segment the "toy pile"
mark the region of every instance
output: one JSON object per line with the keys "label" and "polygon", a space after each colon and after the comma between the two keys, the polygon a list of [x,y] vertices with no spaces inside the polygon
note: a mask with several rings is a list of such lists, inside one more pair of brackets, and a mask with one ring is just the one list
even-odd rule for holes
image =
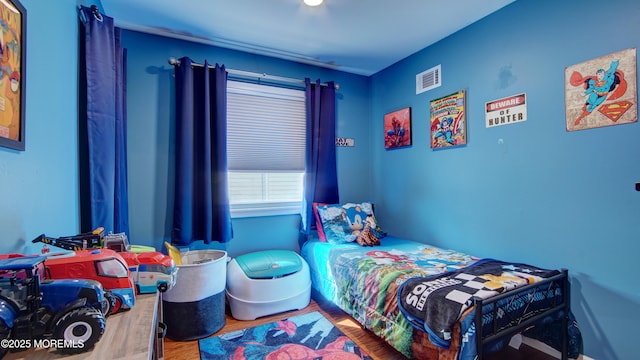
{"label": "toy pile", "polygon": [[[75,256],[84,256],[91,257],[100,254],[108,254],[127,266],[130,272],[128,277],[133,279],[132,289],[137,293],[153,293],[157,290],[164,292],[175,284],[177,268],[175,262],[171,257],[156,251],[151,247],[135,245],[130,245],[126,233],[109,234],[105,235],[104,228],[100,227],[92,231],[71,236],[66,236],[54,238],[42,234],[32,240],[32,243],[44,242],[43,253],[50,251],[46,245],[50,245],[75,252]],[[110,290],[119,288],[107,284],[105,288]]]}
{"label": "toy pile", "polygon": [[0,259],[0,306],[2,310],[0,321],[0,332],[2,336],[2,345],[0,349],[0,359],[8,350],[15,351],[25,350],[31,347],[56,347],[58,352],[67,354],[84,352],[92,349],[102,336],[106,325],[106,318],[110,310],[104,291],[99,282],[75,279],[53,280],[41,280],[46,257],[41,255],[21,256],[6,255]]}
{"label": "toy pile", "polygon": [[[107,316],[131,309],[135,303],[136,294],[163,292],[174,286],[178,268],[170,256],[161,253],[150,247],[130,245],[126,234],[105,234],[104,228],[100,227],[92,231],[71,236],[51,237],[42,234],[33,239],[32,243],[43,242],[42,255],[0,254],[0,307],[6,310],[0,321],[0,335],[8,333],[11,339],[20,340],[25,344],[45,344],[41,341],[63,341],[65,346],[57,350],[62,353],[78,353],[90,350],[99,340],[104,332]],[[50,246],[62,249],[67,252],[52,252]],[[7,348],[0,348],[0,359],[4,354]]]}

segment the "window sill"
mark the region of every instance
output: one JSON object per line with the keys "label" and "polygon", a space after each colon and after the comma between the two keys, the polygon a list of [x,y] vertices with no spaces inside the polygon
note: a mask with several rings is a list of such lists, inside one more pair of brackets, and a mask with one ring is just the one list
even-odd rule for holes
{"label": "window sill", "polygon": [[301,206],[301,202],[293,202],[289,203],[265,203],[243,204],[232,204],[230,208],[232,218],[260,217],[269,216],[287,215],[300,214]]}

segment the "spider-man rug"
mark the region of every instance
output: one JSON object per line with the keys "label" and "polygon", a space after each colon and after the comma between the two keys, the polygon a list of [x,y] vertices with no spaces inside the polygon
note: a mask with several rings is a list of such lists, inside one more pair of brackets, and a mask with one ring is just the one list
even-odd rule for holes
{"label": "spider-man rug", "polygon": [[372,360],[353,341],[344,334],[319,312],[314,312],[307,314],[301,315],[255,327],[224,334],[199,340],[200,356],[202,360],[209,359],[225,359],[268,360],[288,358],[295,359],[304,359],[345,360],[355,359],[362,360]]}

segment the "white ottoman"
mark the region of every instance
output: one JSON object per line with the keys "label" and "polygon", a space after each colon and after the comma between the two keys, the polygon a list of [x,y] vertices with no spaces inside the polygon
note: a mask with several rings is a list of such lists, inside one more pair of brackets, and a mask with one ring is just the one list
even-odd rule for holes
{"label": "white ottoman", "polygon": [[229,261],[227,269],[226,293],[233,318],[240,320],[253,320],[260,317],[290,310],[297,310],[308,306],[310,299],[311,285],[309,269],[307,263],[297,253],[287,250],[267,250],[241,255]]}

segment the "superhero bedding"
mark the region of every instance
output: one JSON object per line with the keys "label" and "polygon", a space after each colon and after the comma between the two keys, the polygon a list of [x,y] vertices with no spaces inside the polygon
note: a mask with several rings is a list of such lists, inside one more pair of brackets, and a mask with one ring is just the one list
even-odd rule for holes
{"label": "superhero bedding", "polygon": [[[310,266],[313,287],[323,296],[337,305],[368,329],[409,358],[424,359],[469,359],[481,358],[482,354],[498,350],[517,332],[544,342],[572,358],[577,357],[581,347],[581,337],[564,296],[569,290],[566,271],[546,270],[523,264],[515,264],[477,258],[455,251],[441,249],[417,242],[386,236],[380,246],[360,246],[355,243],[333,243],[310,240],[303,245],[301,253]],[[483,323],[479,331],[475,325]],[[551,326],[538,326],[543,323]]]}

